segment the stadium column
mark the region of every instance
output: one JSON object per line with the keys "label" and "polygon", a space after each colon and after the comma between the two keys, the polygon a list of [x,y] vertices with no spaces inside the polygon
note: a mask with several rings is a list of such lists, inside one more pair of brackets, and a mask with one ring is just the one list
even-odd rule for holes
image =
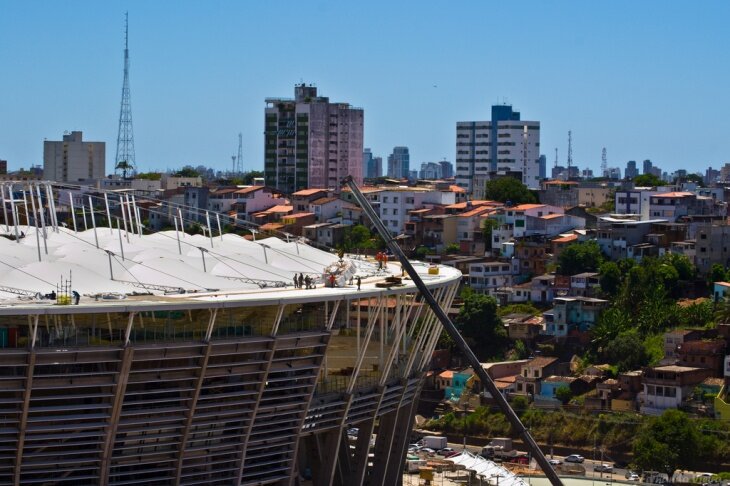
{"label": "stadium column", "polygon": [[[190,397],[185,426],[183,432],[178,453],[176,473],[176,484],[181,484],[181,479],[182,467],[185,455],[186,446],[193,420],[202,385],[204,381],[211,352],[212,344],[208,341],[204,351],[201,354],[200,358],[199,375],[192,396]],[[211,320],[214,321],[216,313],[214,309],[211,313]]]}
{"label": "stadium column", "polygon": [[102,452],[99,482],[100,486],[105,486],[109,484],[109,475],[115,436],[120,417],[130,370],[132,365],[134,353],[134,348],[129,345],[120,350],[122,357],[118,372],[108,424],[106,428]]}
{"label": "stadium column", "polygon": [[26,380],[23,398],[22,414],[20,419],[18,440],[16,454],[16,459],[14,473],[14,484],[17,485],[21,484],[21,467],[23,459],[23,452],[28,419],[28,413],[32,387],[33,383],[34,368],[36,359],[35,349],[31,349],[28,355],[28,363],[26,375]]}

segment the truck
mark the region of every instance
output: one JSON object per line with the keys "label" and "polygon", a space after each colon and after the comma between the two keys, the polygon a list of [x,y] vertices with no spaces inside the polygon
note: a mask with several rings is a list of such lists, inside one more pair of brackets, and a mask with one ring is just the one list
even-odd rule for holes
{"label": "truck", "polygon": [[423,460],[407,460],[405,469],[407,473],[411,474],[414,473],[418,473],[421,467],[427,466],[427,461]]}
{"label": "truck", "polygon": [[447,447],[447,438],[442,436],[425,436],[422,440],[423,446],[437,451]]}
{"label": "truck", "polygon": [[485,458],[490,459],[510,460],[517,457],[519,453],[513,449],[512,439],[508,438],[494,438],[490,443],[482,448],[480,455]]}

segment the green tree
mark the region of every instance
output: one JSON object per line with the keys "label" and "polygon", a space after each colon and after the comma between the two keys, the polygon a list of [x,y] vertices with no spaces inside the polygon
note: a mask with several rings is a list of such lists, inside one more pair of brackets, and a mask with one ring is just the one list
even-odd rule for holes
{"label": "green tree", "polygon": [[463,305],[455,319],[454,323],[467,342],[473,349],[476,355],[482,360],[502,355],[507,341],[506,333],[501,320],[497,313],[497,302],[493,297],[476,293],[472,291],[463,292]]}
{"label": "green tree", "polygon": [[727,279],[727,274],[724,266],[718,263],[714,263],[711,268],[708,279],[710,283],[724,281]]}
{"label": "green tree", "polygon": [[264,173],[261,171],[250,171],[242,175],[242,184],[245,185],[249,185],[253,184],[254,178],[259,178],[264,177]]}
{"label": "green tree", "polygon": [[175,176],[180,177],[199,177],[200,175],[193,167],[189,166],[185,166],[180,170],[175,173]]}
{"label": "green tree", "polygon": [[612,297],[616,295],[619,292],[622,281],[622,275],[618,265],[614,262],[609,261],[602,263],[599,270],[600,274],[600,281],[601,289],[607,294]]}
{"label": "green tree", "polygon": [[444,254],[448,254],[459,253],[460,251],[460,246],[456,243],[450,243],[443,248],[442,253]]}
{"label": "green tree", "polygon": [[487,181],[486,185],[485,196],[486,199],[505,203],[509,201],[513,204],[536,203],[537,199],[533,193],[520,181],[511,177],[501,177],[503,178],[494,179]]}
{"label": "green tree", "polygon": [[663,256],[660,261],[665,264],[671,265],[677,272],[679,280],[693,280],[696,276],[697,270],[693,263],[687,256],[678,254],[668,253]]}
{"label": "green tree", "polygon": [[145,173],[140,173],[136,174],[135,178],[138,179],[150,180],[155,181],[160,180],[162,176],[162,174],[158,172],[147,172]]}
{"label": "green tree", "polygon": [[598,270],[603,260],[603,255],[597,241],[590,240],[585,242],[571,244],[562,250],[558,258],[558,273],[562,275],[573,275],[584,272],[592,272]]}
{"label": "green tree", "polygon": [[491,248],[492,236],[494,228],[495,230],[499,225],[499,221],[491,218],[487,218],[483,220],[482,227],[483,240],[488,243],[488,247]]}
{"label": "green tree", "polygon": [[635,186],[640,187],[647,187],[662,186],[666,184],[666,183],[656,176],[652,174],[643,174],[638,176],[633,179]]}
{"label": "green tree", "polygon": [[565,386],[560,386],[555,390],[556,398],[561,401],[564,405],[568,403],[572,398],[573,394],[569,387]]}
{"label": "green tree", "polygon": [[607,344],[603,353],[604,358],[611,364],[615,364],[620,372],[634,370],[646,365],[650,362],[644,346],[643,340],[635,328],[621,333]]}
{"label": "green tree", "polygon": [[671,478],[677,469],[692,469],[700,455],[698,451],[701,441],[699,432],[684,412],[675,409],[666,410],[660,417],[648,419],[646,425],[642,428],[633,444],[634,463],[642,469],[647,470],[657,470],[665,473]]}

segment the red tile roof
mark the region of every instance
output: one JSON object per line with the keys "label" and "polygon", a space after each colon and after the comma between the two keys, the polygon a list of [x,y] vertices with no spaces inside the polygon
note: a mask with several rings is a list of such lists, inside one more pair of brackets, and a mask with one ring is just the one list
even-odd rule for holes
{"label": "red tile roof", "polygon": [[522,204],[508,209],[519,211],[523,211],[527,210],[540,208],[546,206],[543,204]]}
{"label": "red tile roof", "polygon": [[325,189],[304,189],[293,193],[292,196],[308,196],[313,195],[319,192],[327,192],[327,190]]}

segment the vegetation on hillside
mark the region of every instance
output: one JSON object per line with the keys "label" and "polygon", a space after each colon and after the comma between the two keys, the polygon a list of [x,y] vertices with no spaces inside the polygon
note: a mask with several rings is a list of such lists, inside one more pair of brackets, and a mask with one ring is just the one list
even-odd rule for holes
{"label": "vegetation on hillside", "polygon": [[485,199],[497,201],[505,203],[509,202],[514,205],[529,203],[538,203],[537,197],[520,181],[511,177],[504,177],[502,178],[492,179],[486,182],[485,193]]}

